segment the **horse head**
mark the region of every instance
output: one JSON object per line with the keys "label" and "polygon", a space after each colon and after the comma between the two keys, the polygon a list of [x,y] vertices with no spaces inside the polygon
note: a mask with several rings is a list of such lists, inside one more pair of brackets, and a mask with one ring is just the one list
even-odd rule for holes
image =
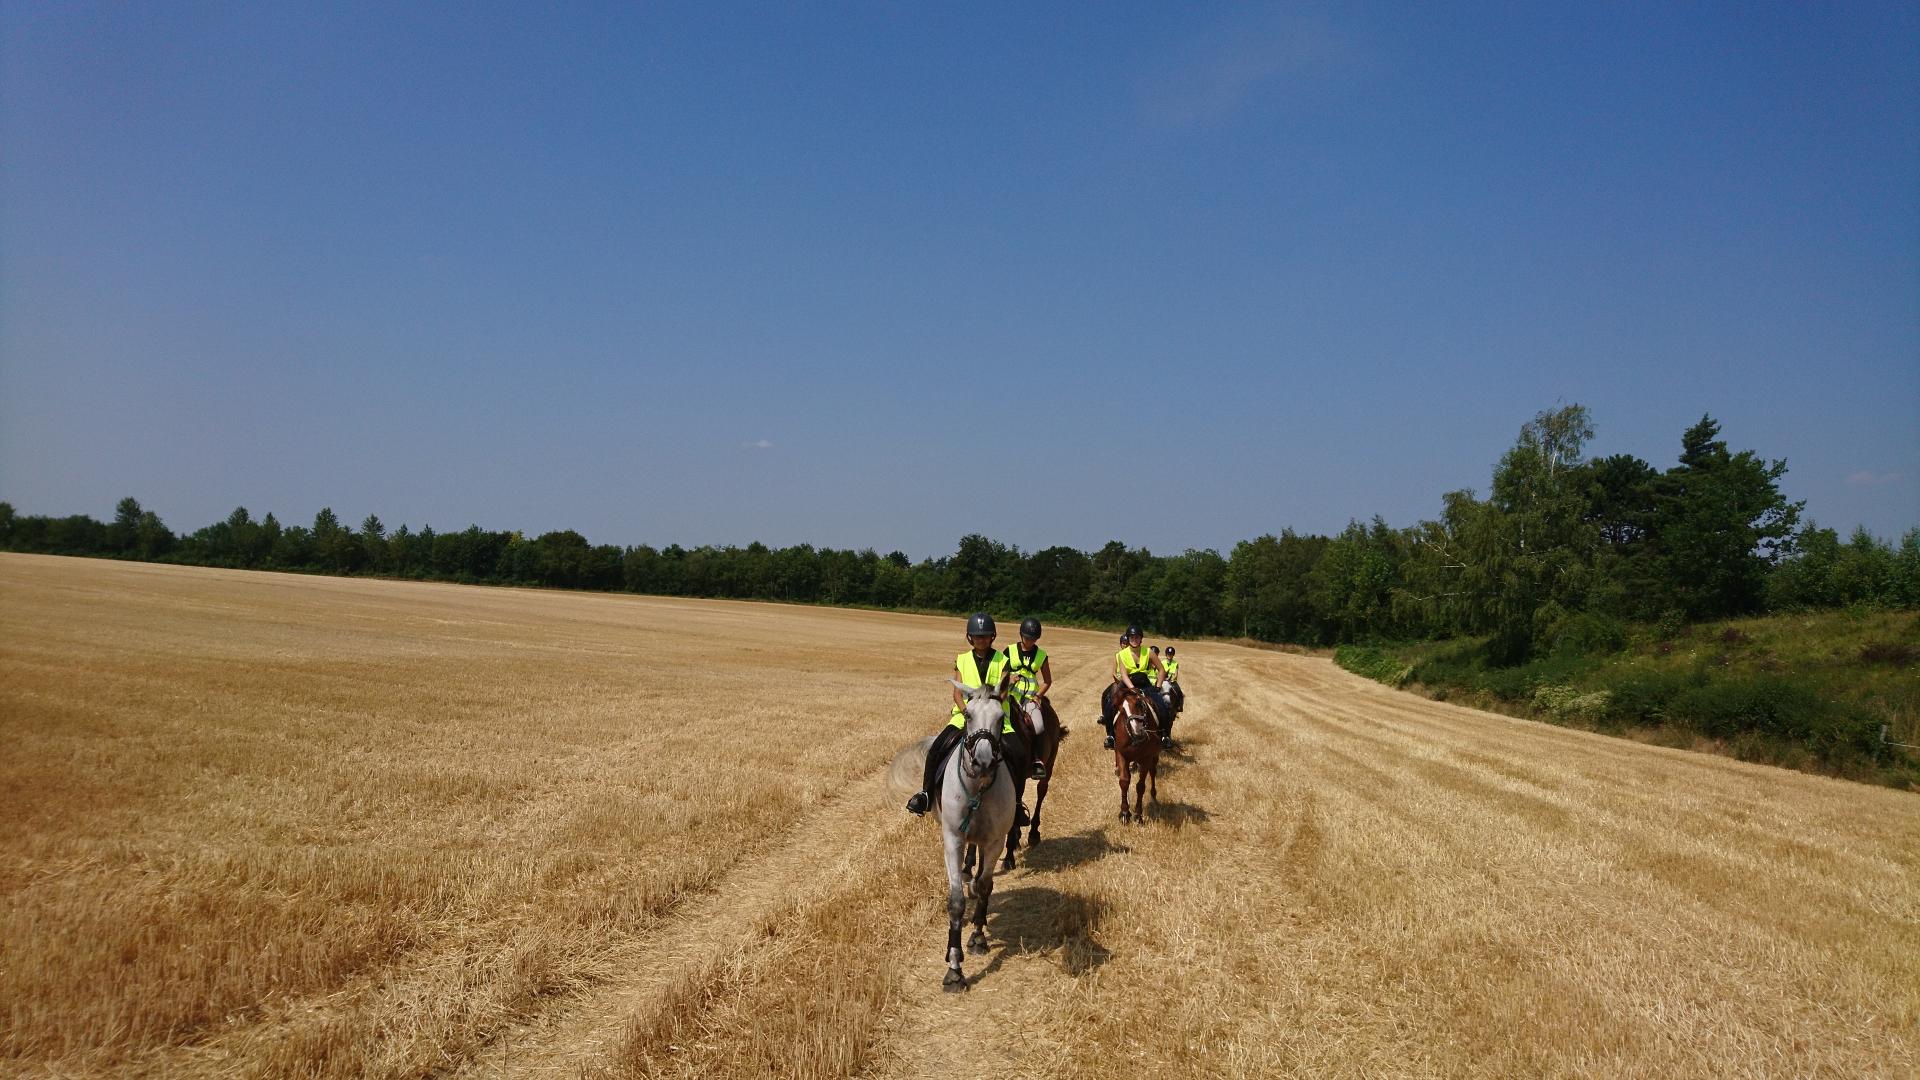
{"label": "horse head", "polygon": [[1157,725],[1143,692],[1137,687],[1127,686],[1122,689],[1118,699],[1118,711],[1121,719],[1125,722],[1130,740],[1147,738],[1148,729]]}

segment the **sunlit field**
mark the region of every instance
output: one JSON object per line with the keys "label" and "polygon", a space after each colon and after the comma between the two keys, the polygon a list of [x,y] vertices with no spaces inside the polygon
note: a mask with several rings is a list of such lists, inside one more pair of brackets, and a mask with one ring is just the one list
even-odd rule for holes
{"label": "sunlit field", "polygon": [[895,751],[943,723],[962,620],[753,604],[507,590],[0,555],[0,1074],[75,1076],[1157,1076],[1740,1075],[1911,1076],[1920,1070],[1920,797],[1481,713],[1388,690],[1312,657],[1181,642],[1184,750],[1162,760],[1159,804],[1141,827],[1118,822],[1119,792],[1091,714],[1115,645],[1108,634],[1048,630],[1066,741],[1037,847],[997,883],[989,956],[969,961],[970,994],[943,995],[944,887],[936,825],[906,816],[884,778]]}

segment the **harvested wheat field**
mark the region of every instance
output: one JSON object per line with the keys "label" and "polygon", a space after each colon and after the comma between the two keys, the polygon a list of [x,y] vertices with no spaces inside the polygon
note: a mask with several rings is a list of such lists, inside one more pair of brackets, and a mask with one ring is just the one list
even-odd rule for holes
{"label": "harvested wheat field", "polygon": [[322,578],[0,555],[0,1073],[70,1076],[985,1076],[1914,1075],[1920,1068],[1920,797],[1532,724],[1405,696],[1310,658],[1199,643],[1183,645],[1184,751],[1162,762],[1161,804],[1144,827],[1118,823],[1118,790],[1090,714],[1114,646],[1106,634],[1048,631],[1066,740],[1038,846],[996,884],[991,957],[969,959],[972,993],[943,995],[944,885],[935,824],[906,816],[884,777],[894,751],[942,723],[960,620],[774,606]]}

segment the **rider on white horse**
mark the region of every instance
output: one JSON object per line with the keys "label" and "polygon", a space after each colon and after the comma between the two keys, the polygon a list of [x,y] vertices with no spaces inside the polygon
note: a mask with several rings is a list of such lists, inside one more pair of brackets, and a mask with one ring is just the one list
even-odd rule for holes
{"label": "rider on white horse", "polygon": [[[970,650],[959,653],[954,662],[954,679],[971,688],[998,686],[1007,675],[1007,653],[993,649],[996,629],[993,619],[986,612],[977,612],[969,618],[966,635]],[[962,736],[966,722],[965,700],[959,687],[953,687],[953,709],[948,723],[936,737],[928,752],[924,768],[922,789],[907,802],[906,809],[916,815],[923,815],[932,805],[931,793],[937,782],[940,767],[947,755]],[[1002,735],[1012,734],[1011,714],[1002,723]]]}

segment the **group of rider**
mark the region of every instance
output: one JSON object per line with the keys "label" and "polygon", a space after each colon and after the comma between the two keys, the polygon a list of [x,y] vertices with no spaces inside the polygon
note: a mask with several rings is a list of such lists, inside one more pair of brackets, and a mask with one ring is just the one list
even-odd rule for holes
{"label": "group of rider", "polygon": [[[1045,778],[1047,765],[1018,738],[1004,738],[1015,733],[1011,718],[1030,701],[1044,706],[1053,681],[1047,654],[1038,642],[1043,629],[1038,618],[1026,617],[1019,626],[1019,641],[1002,650],[993,649],[997,632],[993,618],[982,611],[970,616],[965,633],[969,649],[956,655],[954,680],[966,687],[998,686],[1006,679],[1009,704],[1001,728],[1010,774],[1020,780]],[[1142,649],[1143,633],[1136,624],[1120,635],[1120,648],[1115,657],[1114,678],[1102,692],[1100,723],[1106,732],[1105,746],[1112,749],[1117,695],[1122,686],[1133,686],[1148,695],[1161,721],[1161,745],[1172,747],[1171,724],[1183,705],[1175,646],[1167,646],[1163,657],[1158,645]],[[953,707],[948,723],[935,738],[925,760],[922,789],[907,802],[907,811],[920,816],[930,808],[940,768],[949,752],[961,740],[966,723],[965,700],[959,685],[952,689]]]}

